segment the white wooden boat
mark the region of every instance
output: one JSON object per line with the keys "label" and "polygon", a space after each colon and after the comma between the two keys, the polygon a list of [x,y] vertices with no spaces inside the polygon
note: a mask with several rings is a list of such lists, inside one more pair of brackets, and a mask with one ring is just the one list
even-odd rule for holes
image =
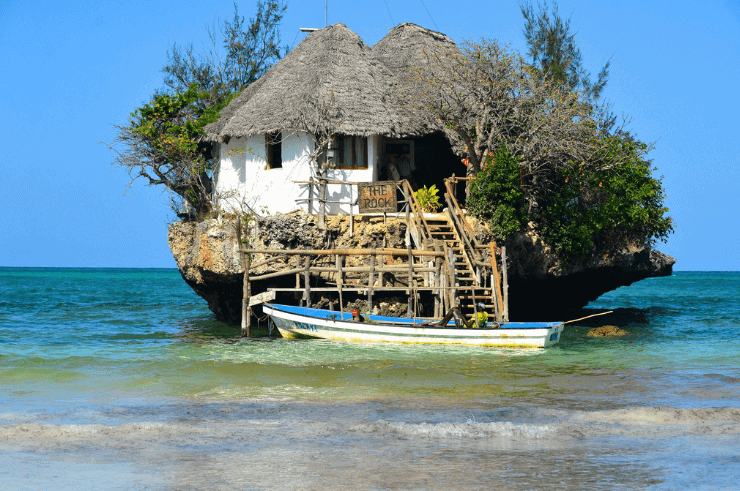
{"label": "white wooden boat", "polygon": [[443,326],[433,326],[434,321],[424,321],[420,319],[400,318],[372,315],[362,315],[363,322],[354,320],[348,311],[343,314],[333,311],[275,304],[264,304],[262,308],[285,338],[319,338],[346,341],[389,342],[409,344],[449,344],[508,347],[546,347],[555,344],[559,341],[564,326],[564,322],[506,322],[499,325],[491,322],[480,328],[458,328],[453,320]]}

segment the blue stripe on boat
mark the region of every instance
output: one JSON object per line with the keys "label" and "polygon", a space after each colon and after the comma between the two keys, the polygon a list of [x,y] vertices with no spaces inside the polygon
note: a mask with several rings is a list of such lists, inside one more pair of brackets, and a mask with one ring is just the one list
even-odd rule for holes
{"label": "blue stripe on boat", "polygon": [[[346,312],[342,315],[340,312],[327,310],[277,304],[268,304],[270,308],[307,317],[314,318],[332,320],[341,320],[348,321],[352,320],[351,312]],[[509,322],[502,323],[500,329],[537,329],[548,328],[562,324],[562,322]],[[402,324],[408,324],[412,325],[424,322],[424,320],[418,318],[414,324],[415,319],[363,314],[363,317],[368,317],[372,322]],[[447,326],[455,326],[454,321],[450,321]],[[424,327],[435,327],[433,326],[425,325]]]}

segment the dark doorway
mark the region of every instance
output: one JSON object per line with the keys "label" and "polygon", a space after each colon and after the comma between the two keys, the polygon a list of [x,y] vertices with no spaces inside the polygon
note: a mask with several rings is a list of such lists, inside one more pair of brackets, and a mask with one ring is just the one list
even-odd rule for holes
{"label": "dark doorway", "polygon": [[413,174],[414,190],[425,186],[435,185],[439,191],[440,202],[442,201],[445,190],[444,179],[450,177],[453,173],[457,176],[465,176],[466,168],[459,157],[454,153],[449,142],[443,133],[435,133],[414,139],[414,159],[416,168]]}

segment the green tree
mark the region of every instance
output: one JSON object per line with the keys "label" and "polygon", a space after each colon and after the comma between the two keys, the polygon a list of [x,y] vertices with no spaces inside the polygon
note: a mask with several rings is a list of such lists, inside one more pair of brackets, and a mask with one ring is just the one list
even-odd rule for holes
{"label": "green tree", "polygon": [[192,43],[184,47],[174,44],[167,54],[167,64],[162,68],[167,93],[180,93],[189,89],[196,82],[201,91],[209,92],[210,97],[204,104],[218,104],[232,94],[241,90],[256,80],[287,53],[288,47],[281,47],[279,27],[287,7],[282,0],[257,0],[255,16],[247,20],[239,14],[238,5],[234,3],[233,19],[223,21],[219,28],[214,24],[206,28],[211,46],[202,51],[196,51]]}
{"label": "green tree", "polygon": [[173,195],[174,207],[179,208],[184,201],[192,206],[198,216],[210,212],[213,206],[211,179],[214,162],[211,144],[204,139],[204,127],[218,118],[219,112],[245,87],[256,80],[282,56],[283,52],[279,47],[279,25],[286,7],[282,1],[257,1],[257,14],[248,21],[239,16],[235,3],[233,20],[223,22],[220,31],[223,39],[219,42],[213,28],[208,30],[212,45],[211,50],[199,54],[190,46],[182,50],[174,45],[163,68],[165,88],[156,92],[148,103],[132,112],[128,124],[115,126],[117,133],[113,144],[107,146],[115,152],[114,165],[122,167],[131,179],[130,184],[142,177],[148,185],[164,185]]}
{"label": "green tree", "polygon": [[524,194],[520,185],[520,167],[518,159],[512,156],[505,145],[501,145],[495,155],[490,154],[487,158],[482,170],[478,173],[477,178],[471,184],[467,204],[468,209],[473,215],[487,220],[491,231],[500,239],[505,239],[522,228],[527,220],[527,209],[525,205]]}
{"label": "green tree", "polygon": [[559,15],[557,2],[549,13],[547,2],[538,5],[539,11],[535,11],[530,1],[518,4],[525,19],[524,34],[528,48],[528,54],[532,61],[532,65],[536,67],[543,78],[549,79],[561,84],[567,84],[572,91],[579,90],[586,94],[587,99],[593,102],[599,99],[601,93],[608,81],[610,61],[606,63],[599,73],[596,80],[592,82],[590,73],[583,67],[581,52],[575,42],[575,34],[570,31],[570,18],[564,19]]}
{"label": "green tree", "polygon": [[398,103],[429,115],[429,119],[441,124],[456,153],[468,163],[468,176],[475,176],[482,168],[488,155],[497,151],[501,145],[506,145],[510,152],[518,158],[527,175],[545,177],[550,168],[568,160],[584,160],[591,150],[587,143],[595,130],[592,117],[592,107],[578,92],[574,93],[567,87],[542,78],[524,60],[519,54],[493,40],[482,39],[476,42],[466,42],[461,47],[425,52],[426,59],[410,70],[397,91]]}
{"label": "green tree", "polygon": [[672,230],[672,220],[666,216],[661,180],[652,176],[647,155],[651,148],[620,128],[614,129],[604,111],[597,110],[584,93],[549,77],[542,77],[539,70],[524,62],[521,56],[488,40],[465,43],[461,48],[427,53],[424,62],[409,72],[398,96],[400,103],[422,111],[442,125],[455,150],[468,163],[468,176],[478,176],[469,188],[468,204],[472,213],[489,222],[493,233],[503,240],[531,220],[541,235],[565,261],[592,253],[595,245],[608,244],[614,247],[649,243],[665,238]]}
{"label": "green tree", "polygon": [[606,144],[607,158],[614,158],[622,162],[619,166],[593,171],[581,164],[559,169],[559,185],[547,196],[542,197],[542,204],[535,219],[539,224],[544,239],[565,259],[587,256],[596,245],[618,247],[630,244],[634,245],[653,244],[657,240],[664,240],[673,230],[673,220],[666,215],[669,209],[664,206],[665,194],[660,179],[653,177],[649,163],[641,157],[646,145],[621,136],[611,135],[600,135]]}

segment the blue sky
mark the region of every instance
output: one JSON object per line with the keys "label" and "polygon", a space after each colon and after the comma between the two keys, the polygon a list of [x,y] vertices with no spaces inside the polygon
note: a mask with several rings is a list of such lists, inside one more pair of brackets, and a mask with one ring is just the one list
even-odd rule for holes
{"label": "blue sky", "polygon": [[[0,113],[3,123],[0,135],[0,266],[175,267],[167,242],[167,225],[174,219],[166,192],[138,183],[127,190],[128,176],[111,166],[113,155],[101,142],[112,142],[114,135],[113,123],[125,124],[128,115],[162,85],[161,69],[171,44],[204,43],[206,24],[232,16],[232,1],[68,2],[0,0]],[[617,113],[632,116],[631,129],[644,141],[657,141],[652,157],[664,182],[670,214],[675,219],[676,233],[657,248],[677,258],[676,270],[740,270],[740,229],[734,225],[740,212],[740,178],[736,172],[740,159],[740,97],[740,0],[695,2],[667,1],[588,2],[577,0],[559,2],[561,14],[570,15],[586,65],[594,73],[611,57],[611,77],[603,96],[613,102]],[[408,21],[445,33],[458,42],[468,38],[494,38],[524,52],[522,17],[516,1],[367,0],[362,2],[329,0],[328,24],[343,22],[372,46],[394,25]],[[303,38],[298,27],[324,27],[324,1],[292,0],[282,25],[282,43],[294,46]],[[240,2],[240,11],[247,16],[254,11],[254,2]]]}

